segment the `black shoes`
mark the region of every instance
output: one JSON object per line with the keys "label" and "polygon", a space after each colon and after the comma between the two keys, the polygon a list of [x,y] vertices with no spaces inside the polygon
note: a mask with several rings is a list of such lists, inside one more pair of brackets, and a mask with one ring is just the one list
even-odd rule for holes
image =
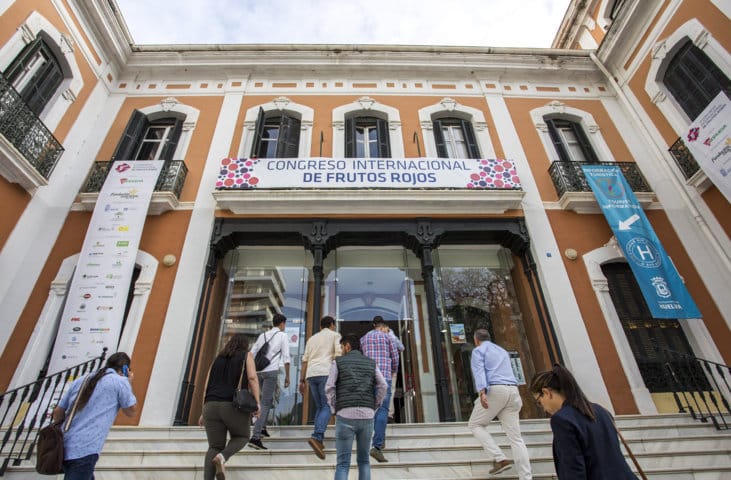
{"label": "black shoes", "polygon": [[252,438],[248,442],[247,446],[258,450],[267,450],[267,446],[266,448],[262,443],[260,439]]}
{"label": "black shoes", "polygon": [[267,430],[266,428],[263,428],[261,432],[261,435],[264,437],[270,437],[270,435]]}

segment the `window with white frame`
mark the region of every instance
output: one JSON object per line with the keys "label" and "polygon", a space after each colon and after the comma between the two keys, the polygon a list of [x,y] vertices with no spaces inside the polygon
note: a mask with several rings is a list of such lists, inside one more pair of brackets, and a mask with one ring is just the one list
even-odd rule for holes
{"label": "window with white frame", "polygon": [[31,110],[37,115],[41,113],[63,81],[64,75],[60,63],[49,46],[43,38],[37,37],[32,43],[28,44],[5,70],[4,75],[20,95]]}
{"label": "window with white frame", "polygon": [[251,152],[251,158],[297,158],[299,151],[301,120],[285,112],[276,111],[266,112],[260,107],[256,124],[256,132]]}
{"label": "window with white frame", "polygon": [[370,116],[358,116],[354,117],[346,118],[345,125],[345,158],[390,158],[390,148],[388,122],[379,118]]}
{"label": "window with white frame", "polygon": [[551,140],[560,161],[569,162],[576,162],[597,163],[598,159],[582,127],[579,123],[567,119],[559,118],[546,118],[545,120]]}
{"label": "window with white frame", "polygon": [[471,122],[456,118],[442,118],[433,121],[433,128],[434,136],[438,157],[443,158],[480,158],[480,154]]}
{"label": "window with white frame", "polygon": [[135,110],[114,153],[113,160],[172,160],[176,150],[182,131],[183,119],[176,117],[167,117],[150,120],[148,116],[138,110]]}

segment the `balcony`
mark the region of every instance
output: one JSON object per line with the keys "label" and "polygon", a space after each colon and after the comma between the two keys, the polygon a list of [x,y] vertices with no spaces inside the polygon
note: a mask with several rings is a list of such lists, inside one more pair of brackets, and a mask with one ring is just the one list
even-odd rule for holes
{"label": "balcony", "polygon": [[[188,171],[187,167],[182,160],[171,160],[165,162],[153,192],[148,214],[153,215],[158,215],[167,211],[176,209],[179,205],[179,199]],[[94,163],[85,183],[82,188],[79,195],[81,205],[83,210],[91,211],[95,207],[98,195],[112,165],[113,161],[102,161]]]}
{"label": "balcony", "polygon": [[[586,180],[581,166],[590,164],[585,162],[574,162],[554,161],[549,168],[549,173],[559,198],[559,205],[566,210],[572,210],[578,213],[601,213],[601,210],[591,189]],[[651,204],[655,196],[635,162],[598,162],[602,165],[618,166],[621,170],[640,204],[645,208]]]}
{"label": "balcony", "polygon": [[680,136],[668,150],[675,161],[677,166],[682,173],[688,185],[691,185],[701,190],[705,190],[712,184],[697,162],[683,141]]}
{"label": "balcony", "polygon": [[18,93],[2,74],[0,74],[0,174],[10,182],[19,184],[28,191],[32,193],[39,187],[48,184],[48,180],[64,150],[62,146],[36,114],[31,111]]}

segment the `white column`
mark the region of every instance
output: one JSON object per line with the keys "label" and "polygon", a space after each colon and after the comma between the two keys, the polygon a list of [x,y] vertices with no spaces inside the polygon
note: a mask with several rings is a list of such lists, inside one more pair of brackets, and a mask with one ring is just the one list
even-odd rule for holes
{"label": "white column", "polygon": [[211,193],[215,185],[221,159],[227,157],[242,100],[243,93],[229,93],[225,96],[212,140],[185,240],[152,372],[139,425],[148,426],[169,426],[173,423],[193,332],[201,290],[205,277],[205,270],[210,239],[213,227],[216,203]]}
{"label": "white column", "polygon": [[570,369],[586,394],[592,400],[611,410],[612,403],[604,381],[583,320],[550,223],[539,194],[538,188],[503,97],[486,96],[506,157],[514,161],[524,190],[526,193],[522,203],[525,219],[531,239],[531,247],[536,263],[540,282],[546,294],[546,300],[566,367]]}
{"label": "white column", "polygon": [[49,184],[38,189],[15,226],[0,254],[0,308],[4,324],[0,330],[0,352],[4,350],[61,230],[66,220],[70,207],[79,191],[108,131],[123,101],[123,96],[109,96],[105,86],[100,81],[91,94],[64,142],[65,150],[50,178]]}

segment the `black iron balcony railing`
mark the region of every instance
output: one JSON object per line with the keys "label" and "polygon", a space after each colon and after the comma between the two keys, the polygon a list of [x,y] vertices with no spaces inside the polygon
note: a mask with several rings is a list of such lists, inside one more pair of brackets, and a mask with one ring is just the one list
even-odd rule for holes
{"label": "black iron balcony railing", "polygon": [[[156,192],[171,192],[179,199],[188,172],[187,165],[181,160],[170,160],[165,162],[154,190]],[[82,188],[80,193],[96,193],[100,191],[112,165],[111,161],[94,162],[86,182]]]}
{"label": "black iron balcony railing", "polygon": [[[591,192],[591,188],[587,182],[581,166],[592,164],[587,162],[576,162],[554,161],[549,168],[550,175],[559,198],[568,192]],[[636,163],[632,162],[600,162],[595,164],[611,166],[619,166],[633,192],[653,192],[645,179]]]}
{"label": "black iron balcony railing", "polygon": [[58,394],[63,391],[70,382],[103,366],[107,350],[105,347],[100,356],[62,371],[46,376],[26,385],[0,394],[0,424],[4,433],[0,441],[0,458],[2,462],[0,466],[0,476],[4,475],[10,462],[15,466],[20,465],[22,461],[30,459],[35,449],[39,430],[48,422],[53,408],[59,399]]}
{"label": "black iron balcony railing", "polygon": [[20,95],[1,73],[0,76],[0,132],[25,158],[44,178],[48,179],[64,150],[62,146],[36,114],[32,112]]}
{"label": "black iron balcony railing", "polygon": [[671,386],[674,399],[680,413],[690,413],[693,418],[705,423],[710,420],[717,430],[729,430],[731,418],[731,408],[728,397],[730,389],[731,367],[727,365],[722,364],[666,349],[662,349],[663,354],[668,357],[664,363],[665,373]]}
{"label": "black iron balcony railing", "polygon": [[683,141],[683,139],[679,137],[675,142],[668,150],[674,159],[678,167],[683,174],[686,180],[690,179],[692,177],[699,171],[700,167],[699,165]]}

